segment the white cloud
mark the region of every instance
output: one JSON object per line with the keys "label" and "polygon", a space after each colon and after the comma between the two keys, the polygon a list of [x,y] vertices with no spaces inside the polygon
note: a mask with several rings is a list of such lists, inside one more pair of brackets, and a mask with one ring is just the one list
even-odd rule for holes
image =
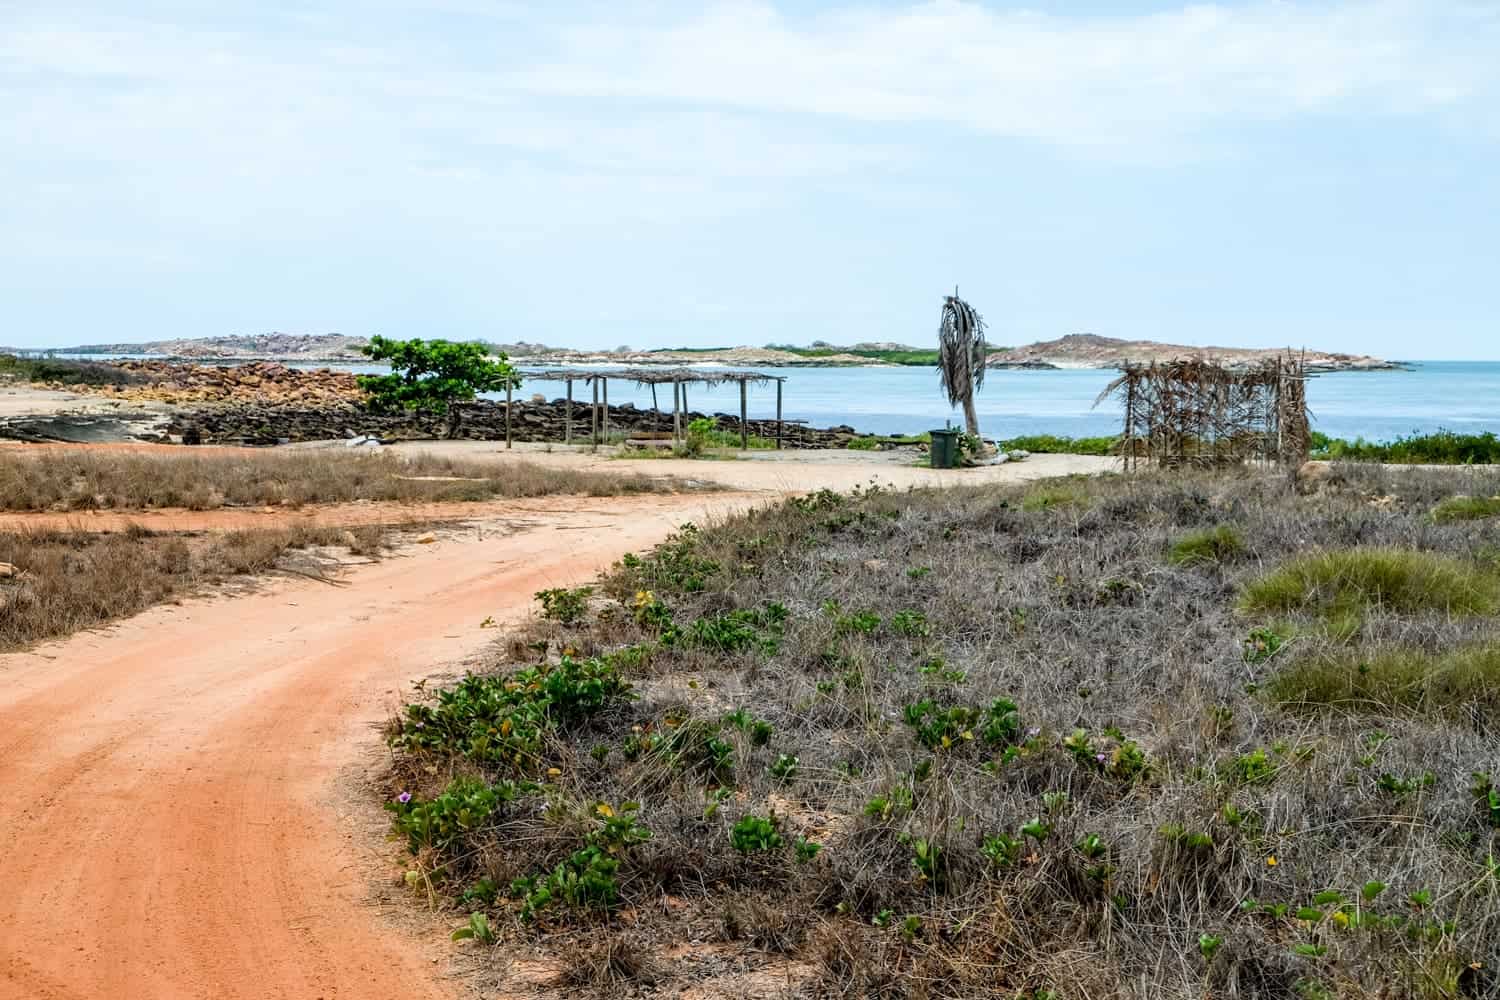
{"label": "white cloud", "polygon": [[660,100],[778,112],[803,112],[877,122],[927,121],[1068,144],[1116,145],[1182,135],[1205,126],[1316,113],[1389,114],[1429,112],[1493,100],[1500,77],[1500,8],[1403,0],[1325,4],[1261,2],[1238,6],[1193,6],[1151,15],[1070,17],[1000,11],[960,0],[935,0],[898,9],[856,9],[799,19],[755,0],[720,3],[688,21],[643,25],[626,18],[565,30],[561,56],[547,65],[519,70],[509,78],[520,88],[541,93]]}

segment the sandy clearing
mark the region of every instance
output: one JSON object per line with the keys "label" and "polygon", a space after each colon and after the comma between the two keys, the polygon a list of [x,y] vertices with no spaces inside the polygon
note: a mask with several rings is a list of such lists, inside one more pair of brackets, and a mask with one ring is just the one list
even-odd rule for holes
{"label": "sandy clearing", "polygon": [[1106,457],[1037,453],[1020,462],[958,470],[937,470],[913,465],[919,456],[912,451],[868,452],[837,450],[744,451],[736,461],[676,459],[624,459],[614,457],[613,448],[591,452],[585,447],[522,443],[507,451],[503,443],[470,441],[425,441],[397,443],[388,448],[399,453],[422,452],[474,461],[522,462],[583,471],[593,470],[621,474],[636,473],[715,483],[734,490],[783,493],[809,491],[824,488],[842,491],[874,484],[891,488],[934,487],[1017,482],[1074,474],[1096,474],[1119,469],[1119,461]]}
{"label": "sandy clearing", "polygon": [[5,891],[0,897],[0,997],[63,1000],[90,998],[427,998],[453,995],[440,961],[453,952],[437,927],[418,940],[376,918],[367,889],[390,862],[363,839],[372,816],[339,818],[337,775],[377,765],[381,747],[372,726],[387,717],[413,680],[482,649],[497,633],[477,627],[486,616],[512,621],[527,613],[535,589],[583,582],[626,550],[647,548],[684,520],[705,520],[746,506],[744,495],[700,494],[568,500],[518,531],[476,525],[409,555],[354,569],[340,589],[305,581],[278,581],[246,597],[157,608],[113,627],[0,658],[0,787],[7,789],[0,838],[6,844]]}

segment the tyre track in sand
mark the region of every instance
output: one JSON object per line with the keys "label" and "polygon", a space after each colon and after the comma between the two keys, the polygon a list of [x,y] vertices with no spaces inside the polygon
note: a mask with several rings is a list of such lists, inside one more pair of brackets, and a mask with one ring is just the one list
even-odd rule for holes
{"label": "tyre track in sand", "polygon": [[222,998],[228,1000],[448,997],[457,991],[442,973],[446,938],[410,934],[382,920],[369,895],[382,861],[367,845],[368,809],[341,817],[339,779],[379,759],[376,731],[413,681],[486,646],[496,634],[477,626],[487,616],[513,621],[528,612],[536,589],[584,582],[625,552],[650,547],[681,523],[744,509],[758,499],[741,493],[511,501],[503,512],[524,518],[501,532],[472,527],[400,557],[353,568],[339,588],[304,580],[276,581],[244,597],[213,598],[153,609],[117,625],[0,658],[0,786],[6,790],[0,837],[6,847],[0,909],[0,998],[41,1000]]}

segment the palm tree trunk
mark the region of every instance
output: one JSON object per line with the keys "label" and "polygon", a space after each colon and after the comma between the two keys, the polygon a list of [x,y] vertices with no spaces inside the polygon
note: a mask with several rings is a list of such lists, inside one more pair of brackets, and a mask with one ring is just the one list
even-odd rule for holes
{"label": "palm tree trunk", "polygon": [[963,407],[967,433],[976,437],[980,435],[977,414],[972,394],[971,393],[963,399]]}

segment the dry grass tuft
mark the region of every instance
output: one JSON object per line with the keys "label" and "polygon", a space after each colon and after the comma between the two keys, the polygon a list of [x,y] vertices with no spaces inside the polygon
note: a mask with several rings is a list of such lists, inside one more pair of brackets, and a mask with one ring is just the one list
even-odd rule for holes
{"label": "dry grass tuft", "polygon": [[1398,548],[1359,548],[1320,552],[1295,558],[1247,586],[1240,606],[1248,612],[1302,612],[1329,616],[1378,607],[1405,614],[1432,612],[1450,615],[1489,615],[1500,609],[1500,580],[1493,572],[1451,556]]}
{"label": "dry grass tuft", "polygon": [[180,507],[196,510],[224,507],[381,500],[410,501],[471,501],[564,494],[602,496],[670,491],[670,481],[645,476],[572,471],[522,463],[495,464],[425,455],[360,454],[336,450],[303,451],[223,450],[201,453],[188,449],[165,451],[102,451],[44,448],[0,451],[0,509],[26,511]]}
{"label": "dry grass tuft", "polygon": [[[0,562],[13,564],[17,575],[0,580],[0,650],[6,650],[96,627],[242,575],[260,574],[279,567],[290,551],[326,545],[365,555],[380,551],[382,528],[335,529],[296,527],[242,531],[206,536],[155,533],[138,527],[115,533],[61,531],[0,533]],[[316,563],[299,571],[317,574]]]}
{"label": "dry grass tuft", "polygon": [[1434,507],[1432,514],[1434,520],[1440,523],[1461,520],[1477,520],[1500,516],[1500,497],[1454,497],[1445,500]]}
{"label": "dry grass tuft", "polygon": [[1368,653],[1358,650],[1341,650],[1296,659],[1267,682],[1266,693],[1287,707],[1311,710],[1336,710],[1381,715],[1403,715],[1418,718],[1440,715],[1463,721],[1484,720],[1486,727],[1500,724],[1500,644],[1488,643],[1432,652],[1404,647]]}
{"label": "dry grass tuft", "polygon": [[1246,547],[1239,531],[1231,525],[1218,525],[1212,528],[1190,532],[1173,543],[1169,556],[1170,562],[1182,566],[1226,563],[1242,556]]}

